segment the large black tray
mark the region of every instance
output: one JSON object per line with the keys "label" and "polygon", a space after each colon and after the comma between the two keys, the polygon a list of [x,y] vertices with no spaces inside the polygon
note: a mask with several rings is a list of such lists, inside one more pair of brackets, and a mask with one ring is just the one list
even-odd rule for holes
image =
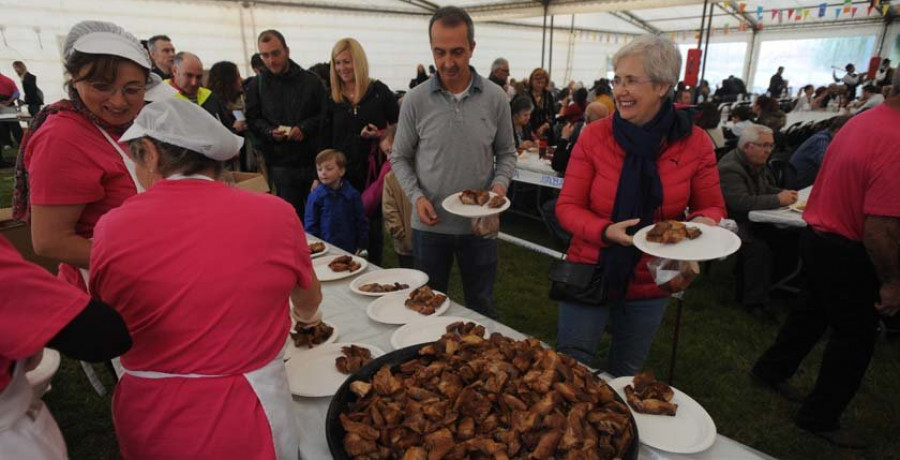
{"label": "large black tray", "polygon": [[[411,346],[380,356],[349,377],[340,387],[330,403],[326,418],[326,435],[329,448],[334,460],[351,460],[343,446],[343,439],[346,434],[339,420],[340,413],[349,413],[349,404],[358,398],[349,388],[350,384],[356,381],[363,380],[370,382],[379,369],[386,364],[391,366],[392,371],[396,371],[399,365],[410,360],[417,358],[419,349],[431,343],[424,343]],[[637,426],[632,415],[629,413],[634,433],[632,442],[625,454],[625,460],[636,460],[638,455],[639,441]],[[621,403],[626,404],[617,393],[613,391],[614,397]]]}

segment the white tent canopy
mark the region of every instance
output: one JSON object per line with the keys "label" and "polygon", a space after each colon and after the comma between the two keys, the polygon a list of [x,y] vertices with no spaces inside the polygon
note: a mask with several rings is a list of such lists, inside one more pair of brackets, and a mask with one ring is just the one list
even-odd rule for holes
{"label": "white tent canopy", "polygon": [[[219,60],[235,61],[246,74],[258,32],[274,27],[285,34],[293,59],[305,67],[328,60],[333,42],[350,35],[362,43],[369,57],[371,74],[396,90],[405,89],[418,64],[432,62],[427,40],[428,18],[436,7],[452,4],[467,8],[476,20],[476,49],[472,64],[484,75],[495,58],[501,55],[510,61],[513,78],[521,79],[537,66],[548,67],[555,81],[579,80],[588,83],[611,72],[611,56],[638,33],[662,33],[687,47],[696,47],[704,6],[703,0],[551,0],[546,7],[540,2],[520,0],[287,0],[245,2],[221,0],[0,0],[6,18],[15,18],[0,27],[0,72],[10,74],[12,60],[25,61],[50,102],[63,96],[61,42],[72,25],[84,19],[111,20],[143,39],[159,33],[170,36],[177,49],[197,53],[207,68]],[[868,12],[869,1],[852,1],[857,14],[835,17],[833,11],[845,7],[841,0],[832,0],[823,19],[818,17],[819,0],[748,0],[742,14],[739,1],[710,2],[713,29],[707,66],[708,81],[714,82],[728,74],[743,76],[753,87],[759,54],[771,54],[767,42],[803,38],[862,37],[859,45],[825,58],[833,66],[848,58],[864,69],[870,56],[900,54],[897,44],[898,24],[888,25],[897,9]],[[810,9],[802,22],[787,20],[788,10]],[[759,74],[771,75],[778,63],[766,61]],[[757,6],[763,6],[763,30],[756,30]],[[772,10],[780,10],[782,22],[772,17]],[[746,31],[739,31],[742,21],[749,26]],[[808,78],[821,78],[818,73]]]}

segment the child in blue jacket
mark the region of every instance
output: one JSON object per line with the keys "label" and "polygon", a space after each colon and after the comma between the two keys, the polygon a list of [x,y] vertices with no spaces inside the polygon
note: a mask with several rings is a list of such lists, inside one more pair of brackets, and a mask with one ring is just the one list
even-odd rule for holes
{"label": "child in blue jacket", "polygon": [[360,193],[352,187],[350,183],[343,180],[346,169],[346,157],[342,152],[331,149],[325,149],[316,156],[316,165],[319,184],[309,195],[305,210],[304,225],[306,231],[333,245],[352,253],[356,253],[366,248],[368,241],[368,226]]}

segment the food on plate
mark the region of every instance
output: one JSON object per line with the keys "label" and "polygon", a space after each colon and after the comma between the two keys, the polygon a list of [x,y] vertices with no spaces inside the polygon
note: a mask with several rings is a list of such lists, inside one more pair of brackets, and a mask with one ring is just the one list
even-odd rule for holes
{"label": "food on plate", "polygon": [[396,282],[392,284],[369,283],[361,285],[358,289],[363,292],[377,293],[394,292],[410,288],[408,284],[404,284]]}
{"label": "food on plate", "polygon": [[334,272],[339,272],[346,271],[353,272],[360,269],[361,265],[355,261],[352,257],[348,255],[343,255],[345,256],[340,256],[331,261],[328,265]]}
{"label": "food on plate", "polygon": [[309,249],[311,253],[312,254],[316,254],[325,251],[326,247],[325,243],[323,242],[314,242],[309,244]]}
{"label": "food on plate", "polygon": [[485,330],[484,326],[471,322],[457,321],[446,326],[446,332],[450,334],[455,334],[461,337],[464,337],[468,335],[472,335],[480,337],[484,337]]}
{"label": "food on plate", "polygon": [[447,298],[447,296],[442,294],[436,294],[431,288],[426,285],[416,289],[411,292],[409,298],[404,302],[405,306],[419,313],[426,315],[432,315],[440,307]]}
{"label": "food on plate", "polygon": [[336,358],[335,364],[338,371],[344,374],[352,374],[373,360],[370,349],[353,345],[342,347],[343,356]]}
{"label": "food on plate", "polygon": [[654,374],[648,370],[635,376],[632,381],[633,385],[629,385],[625,387],[626,398],[629,405],[637,412],[645,414],[675,416],[677,411],[678,405],[670,402],[674,395],[674,391],[666,384],[656,380]]}
{"label": "food on plate", "polygon": [[466,205],[473,205],[482,206],[487,203],[490,199],[490,193],[486,190],[473,190],[467,189],[461,192],[460,197],[461,202]]}
{"label": "food on plate", "polygon": [[290,333],[290,335],[296,347],[303,347],[312,348],[316,345],[322,344],[330,338],[334,330],[334,328],[322,322],[310,327],[305,327],[299,322]]}
{"label": "food on plate", "polygon": [[665,244],[676,244],[686,238],[692,240],[697,238],[703,233],[698,227],[689,227],[681,222],[673,220],[667,220],[656,223],[652,229],[646,233],[647,241]]}
{"label": "food on plate", "polygon": [[499,195],[496,195],[489,200],[487,204],[488,208],[499,208],[503,206],[506,202],[506,198],[503,197]]}
{"label": "food on plate", "polygon": [[617,400],[612,389],[573,359],[543,347],[536,338],[517,341],[495,333],[485,340],[476,334],[476,326],[464,336],[449,332],[436,342],[420,349],[417,357],[391,368],[385,364],[368,382],[350,387],[357,398],[339,418],[344,431],[343,446],[350,458],[447,459],[481,458],[490,459],[607,459],[624,457],[634,438],[635,431],[627,407]]}
{"label": "food on plate", "polygon": [[803,201],[794,205],[794,209],[798,210],[799,211],[804,211],[807,204],[807,201]]}

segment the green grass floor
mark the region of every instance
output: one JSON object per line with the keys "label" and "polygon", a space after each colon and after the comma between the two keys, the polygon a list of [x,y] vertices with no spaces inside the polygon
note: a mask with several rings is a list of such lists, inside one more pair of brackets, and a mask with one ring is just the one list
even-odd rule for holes
{"label": "green grass floor", "polygon": [[[734,303],[733,260],[705,265],[704,271],[685,296],[676,371],[676,386],[697,400],[712,416],[720,433],[775,457],[797,459],[900,458],[900,392],[900,348],[896,339],[878,342],[872,363],[861,388],[845,413],[844,424],[860,431],[872,444],[867,451],[838,450],[822,440],[794,427],[790,419],[797,407],[754,383],[748,374],[755,360],[773,341],[786,310],[796,298],[778,297],[772,304],[778,319],[766,321],[751,317]],[[548,257],[500,242],[500,263],[495,291],[495,301],[502,323],[553,344],[556,336],[556,305],[546,297],[549,287],[546,275],[552,260]],[[60,424],[73,459],[97,459],[118,458],[118,450],[110,418],[110,398],[96,396],[74,361],[65,359],[45,399]],[[672,301],[656,337],[647,364],[660,378],[667,378],[675,320],[676,307]],[[501,227],[502,231],[548,246],[553,246],[542,223],[507,214]],[[807,391],[814,383],[823,348],[821,343],[810,355],[792,382]],[[459,275],[454,268],[450,291],[451,298],[459,302],[463,299]],[[1,170],[0,175],[0,207],[8,195],[7,179],[12,170]],[[397,266],[390,241],[386,242],[384,266]]]}

